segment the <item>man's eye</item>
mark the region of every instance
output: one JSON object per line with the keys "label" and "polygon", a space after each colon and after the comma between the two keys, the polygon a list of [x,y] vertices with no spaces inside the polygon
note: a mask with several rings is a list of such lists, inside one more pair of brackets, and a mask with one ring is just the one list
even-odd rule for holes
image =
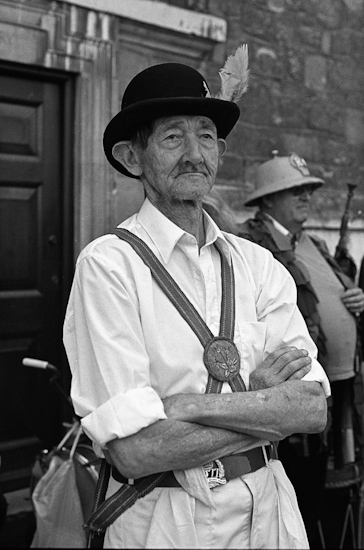
{"label": "man's eye", "polygon": [[181,135],[172,133],[167,135],[163,138],[163,140],[164,146],[168,148],[175,148],[179,147],[181,143],[183,138]]}
{"label": "man's eye", "polygon": [[202,133],[202,138],[207,139],[209,139],[214,140],[214,136],[212,134],[208,133],[204,133],[203,135]]}

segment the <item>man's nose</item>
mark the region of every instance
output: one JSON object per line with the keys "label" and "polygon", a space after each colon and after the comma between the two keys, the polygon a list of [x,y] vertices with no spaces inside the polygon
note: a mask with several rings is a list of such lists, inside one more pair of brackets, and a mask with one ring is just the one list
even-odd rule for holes
{"label": "man's nose", "polygon": [[308,189],[303,189],[300,195],[300,199],[307,201],[310,201],[312,196],[312,191]]}
{"label": "man's nose", "polygon": [[185,138],[185,151],[183,157],[186,161],[196,164],[202,161],[203,157],[201,151],[201,146],[198,139],[196,135],[187,135]]}

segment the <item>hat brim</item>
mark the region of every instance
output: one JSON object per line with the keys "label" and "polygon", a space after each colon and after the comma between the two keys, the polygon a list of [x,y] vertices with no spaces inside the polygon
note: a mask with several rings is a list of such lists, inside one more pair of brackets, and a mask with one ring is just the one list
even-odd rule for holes
{"label": "hat brim", "polygon": [[302,177],[297,180],[283,183],[279,186],[275,183],[271,185],[267,185],[263,188],[256,191],[252,193],[246,201],[244,201],[244,206],[257,206],[260,198],[269,195],[282,191],[296,187],[309,184],[316,184],[316,188],[320,187],[325,183],[322,179],[312,176],[308,176],[306,177]]}
{"label": "hat brim", "polygon": [[139,102],[123,109],[110,121],[105,130],[103,141],[104,150],[107,158],[111,165],[119,172],[130,177],[137,178],[139,177],[132,174],[120,163],[113,157],[112,152],[113,147],[117,142],[130,139],[139,127],[161,117],[177,115],[205,116],[211,119],[216,125],[218,137],[225,139],[236,123],[240,114],[240,110],[237,104],[227,101],[210,98],[196,98],[182,97],[180,98],[165,98],[148,100]]}

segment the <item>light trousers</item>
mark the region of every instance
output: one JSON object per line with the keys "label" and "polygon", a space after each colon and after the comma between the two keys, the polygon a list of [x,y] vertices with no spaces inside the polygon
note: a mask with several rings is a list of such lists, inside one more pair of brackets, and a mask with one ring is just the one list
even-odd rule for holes
{"label": "light trousers", "polygon": [[[177,472],[176,477],[188,490],[180,488],[156,488],[146,496],[140,499],[107,529],[104,548],[190,548],[213,549],[245,548],[262,549],[304,549],[309,548],[305,529],[299,510],[294,490],[279,460],[271,460],[267,466],[213,489],[209,489],[200,467],[188,470],[182,476]],[[111,479],[108,494],[114,493],[121,485]]]}

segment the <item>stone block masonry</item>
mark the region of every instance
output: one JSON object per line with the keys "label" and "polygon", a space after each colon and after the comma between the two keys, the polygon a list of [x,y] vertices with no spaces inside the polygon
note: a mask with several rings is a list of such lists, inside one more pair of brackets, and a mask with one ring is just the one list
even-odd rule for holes
{"label": "stone block masonry", "polygon": [[[362,55],[364,36],[364,0],[301,1],[283,0],[227,0],[219,5],[219,15],[227,19],[227,40],[225,45],[225,56],[231,54],[243,42],[248,43],[251,75],[249,90],[241,102],[241,118],[228,140],[228,152],[221,167],[219,185],[230,190],[226,194],[236,209],[236,195],[243,199],[254,187],[254,170],[256,165],[270,158],[272,149],[278,149],[280,154],[287,154],[293,151],[305,158],[312,172],[325,179],[327,185],[318,191],[310,222],[313,227],[338,229],[346,198],[347,183],[351,182],[357,185],[352,203],[352,219],[353,237],[358,262],[364,250],[358,246],[364,232],[364,95],[364,59]],[[239,207],[238,218],[243,219],[254,212]],[[217,2],[210,0],[209,7],[212,13],[217,12]],[[210,73],[217,72],[220,67],[215,62],[215,67],[210,67]],[[219,56],[224,53],[220,45]]]}

